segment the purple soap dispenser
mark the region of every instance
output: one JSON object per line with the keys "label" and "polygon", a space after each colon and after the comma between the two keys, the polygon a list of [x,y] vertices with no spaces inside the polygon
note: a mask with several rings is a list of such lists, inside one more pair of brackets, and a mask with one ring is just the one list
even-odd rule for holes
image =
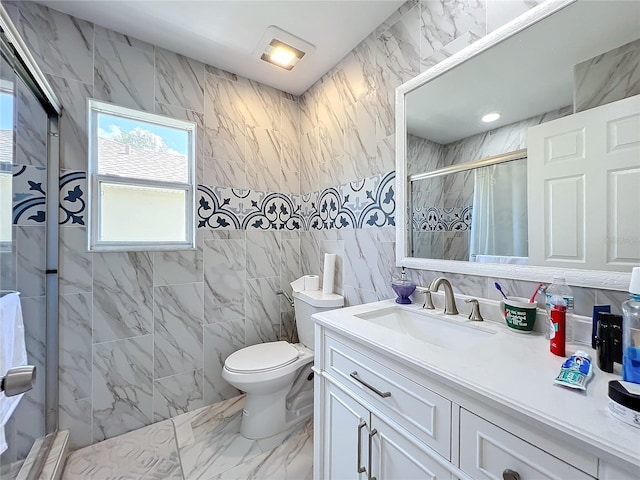
{"label": "purple soap dispenser", "polygon": [[401,304],[412,304],[411,299],[408,297],[415,291],[416,285],[406,280],[405,267],[402,267],[401,278],[399,279],[394,279],[391,284],[394,291],[398,296],[396,299],[396,303]]}

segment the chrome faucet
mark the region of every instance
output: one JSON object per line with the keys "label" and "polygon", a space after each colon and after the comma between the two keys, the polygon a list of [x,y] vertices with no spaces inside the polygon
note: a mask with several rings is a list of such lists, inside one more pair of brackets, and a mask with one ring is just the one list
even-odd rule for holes
{"label": "chrome faucet", "polygon": [[423,304],[423,309],[435,309],[435,307],[433,303],[430,289],[427,287],[417,286],[415,291],[426,294],[425,295],[425,300]]}
{"label": "chrome faucet", "polygon": [[480,311],[480,307],[479,302],[477,299],[473,298],[465,300],[465,303],[468,303],[472,305],[472,309],[468,317],[470,320],[475,321],[483,321],[484,319]]}
{"label": "chrome faucet", "polygon": [[431,284],[429,288],[429,292],[437,292],[441,284],[444,286],[445,299],[445,303],[444,314],[452,315],[456,315],[459,313],[456,305],[455,298],[451,284],[445,277],[439,277],[434,280]]}

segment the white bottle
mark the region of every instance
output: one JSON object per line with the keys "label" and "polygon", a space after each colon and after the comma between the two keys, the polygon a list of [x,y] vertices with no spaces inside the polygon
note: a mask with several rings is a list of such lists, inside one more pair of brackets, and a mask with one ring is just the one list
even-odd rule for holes
{"label": "white bottle", "polygon": [[545,305],[547,313],[547,318],[550,319],[550,314],[553,303],[552,298],[556,295],[561,297],[564,299],[566,306],[566,317],[565,340],[567,343],[573,340],[572,316],[574,309],[574,300],[573,293],[570,287],[568,286],[564,277],[554,277],[553,283],[546,289],[546,294]]}

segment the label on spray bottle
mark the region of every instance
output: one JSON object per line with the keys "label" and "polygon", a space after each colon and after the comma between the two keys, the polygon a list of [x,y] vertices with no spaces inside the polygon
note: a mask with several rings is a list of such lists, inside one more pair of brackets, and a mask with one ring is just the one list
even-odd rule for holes
{"label": "label on spray bottle", "polygon": [[552,300],[551,317],[550,348],[550,351],[556,355],[565,357],[566,325],[566,311],[567,309],[562,298],[558,296],[554,296]]}

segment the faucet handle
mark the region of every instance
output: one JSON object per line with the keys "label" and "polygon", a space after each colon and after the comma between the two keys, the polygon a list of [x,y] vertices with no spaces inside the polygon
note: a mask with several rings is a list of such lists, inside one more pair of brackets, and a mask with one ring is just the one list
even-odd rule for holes
{"label": "faucet handle", "polygon": [[425,287],[417,286],[415,290],[419,292],[425,294],[425,300],[422,308],[425,309],[435,309],[432,298],[431,293],[431,289],[430,291],[429,287]]}
{"label": "faucet handle", "polygon": [[477,299],[473,298],[474,299],[469,299],[465,300],[465,303],[471,303],[472,305],[472,309],[468,317],[470,320],[475,321],[482,321],[484,320],[481,314],[480,309],[479,301]]}

